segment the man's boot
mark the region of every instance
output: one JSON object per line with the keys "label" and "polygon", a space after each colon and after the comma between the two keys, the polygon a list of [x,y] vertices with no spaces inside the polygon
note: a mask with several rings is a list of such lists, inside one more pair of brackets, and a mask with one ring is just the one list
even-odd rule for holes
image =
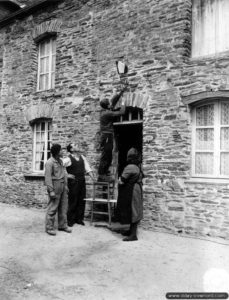
{"label": "man's boot", "polygon": [[123,241],[134,241],[138,240],[137,236],[136,232],[137,234],[137,228],[138,222],[134,222],[136,223],[131,223],[130,230],[130,235],[123,239]]}
{"label": "man's boot", "polygon": [[130,236],[131,235],[131,231],[132,225],[131,223],[130,226],[128,230],[122,230],[121,233],[123,236]]}

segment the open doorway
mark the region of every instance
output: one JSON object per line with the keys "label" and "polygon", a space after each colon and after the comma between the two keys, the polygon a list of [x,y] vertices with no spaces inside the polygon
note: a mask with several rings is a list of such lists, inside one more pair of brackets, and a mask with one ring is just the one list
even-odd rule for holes
{"label": "open doorway", "polygon": [[114,122],[114,129],[116,145],[117,161],[116,160],[117,166],[117,170],[118,176],[120,176],[126,164],[127,153],[129,149],[133,147],[137,149],[142,156],[143,140],[143,114],[142,109],[129,107],[125,115],[120,118],[119,122]]}
{"label": "open doorway", "polygon": [[142,127],[143,127],[142,123],[138,123],[140,124],[128,124],[123,125],[115,126],[115,130],[116,142],[118,154],[118,167],[117,165],[118,172],[118,176],[120,176],[126,164],[127,153],[129,149],[133,147],[137,149],[142,156],[142,139],[143,141],[142,134]]}

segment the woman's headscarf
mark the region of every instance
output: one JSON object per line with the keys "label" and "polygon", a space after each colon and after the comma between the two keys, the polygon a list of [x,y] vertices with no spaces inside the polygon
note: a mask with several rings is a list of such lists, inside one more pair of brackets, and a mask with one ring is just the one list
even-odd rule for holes
{"label": "woman's headscarf", "polygon": [[127,153],[127,163],[130,163],[138,165],[140,162],[140,156],[138,150],[135,148],[130,148],[128,152]]}

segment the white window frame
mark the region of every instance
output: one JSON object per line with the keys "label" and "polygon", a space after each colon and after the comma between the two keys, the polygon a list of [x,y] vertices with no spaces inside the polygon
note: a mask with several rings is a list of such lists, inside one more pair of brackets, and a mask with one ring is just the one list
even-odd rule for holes
{"label": "white window frame", "polygon": [[[125,117],[122,115],[118,117],[119,121],[112,123],[115,125],[129,124],[130,122],[130,124],[137,123],[135,124],[139,123],[143,123],[143,116],[142,118],[141,113],[139,109],[138,108],[137,114],[137,118],[134,118],[133,115],[135,113],[130,110],[129,111],[127,106],[127,110],[125,114]],[[127,115],[127,119],[126,121],[126,117]]]}
{"label": "white window frame", "polygon": [[[43,168],[48,159],[48,152],[50,153],[50,149],[48,150],[48,143],[50,143],[50,147],[51,149],[52,133],[52,122],[51,120],[47,120],[41,119],[33,124],[33,157],[32,168],[33,172],[38,173],[44,173],[44,169],[42,170],[40,170],[36,169],[36,153],[39,153],[39,151],[37,151],[37,136],[38,132],[42,133],[41,132],[41,130],[39,131],[37,129],[40,123],[41,126],[41,123],[45,123],[44,138],[44,161]],[[50,134],[50,138],[48,140],[48,130]]]}
{"label": "white window frame", "polygon": [[[38,47],[38,65],[37,84],[37,91],[49,90],[55,87],[55,82],[56,54],[56,37],[50,37],[44,39],[39,42]],[[44,76],[48,76],[48,86],[43,88],[41,88],[41,78],[42,74]],[[41,46],[44,44],[49,45],[48,48],[49,46],[48,52],[43,55],[41,55]],[[48,60],[48,71],[41,72],[41,60],[43,59],[48,59],[46,60],[45,60],[44,69],[46,70],[46,64]]]}
{"label": "white window frame", "polygon": [[[220,172],[220,163],[221,153],[225,152],[228,153],[229,151],[223,150],[221,150],[220,137],[221,128],[225,127],[229,128],[229,125],[221,125],[220,123],[221,109],[220,111],[221,103],[229,103],[229,100],[217,99],[214,100],[208,101],[194,107],[193,107],[191,115],[192,123],[192,173],[192,177],[203,178],[217,178],[221,179],[225,178],[229,178],[229,175],[221,175]],[[210,151],[203,150],[202,152],[206,153],[207,152],[213,152],[214,161],[213,166],[213,174],[196,174],[195,172],[196,152],[200,153],[202,151],[200,150],[196,151],[196,129],[202,127],[200,126],[196,126],[196,109],[199,107],[204,106],[209,104],[214,104],[214,125],[210,126],[203,126],[202,128],[213,128],[214,132],[214,149],[213,151],[209,150]]]}

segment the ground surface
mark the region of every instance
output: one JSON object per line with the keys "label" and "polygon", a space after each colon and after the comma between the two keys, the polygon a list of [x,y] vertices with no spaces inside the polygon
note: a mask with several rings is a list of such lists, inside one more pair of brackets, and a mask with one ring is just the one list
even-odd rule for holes
{"label": "ground surface", "polygon": [[120,235],[104,228],[98,228],[91,226],[87,223],[85,227],[81,226],[74,226],[72,234],[60,232],[54,237],[47,235],[44,231],[44,218],[45,212],[40,210],[19,208],[0,203],[0,300],[7,300],[51,300],[55,299],[70,300],[130,300],[158,300],[165,299],[166,292],[193,292],[214,291],[229,292],[229,246],[225,240],[209,241],[177,236],[169,234],[139,230],[139,240],[135,242],[124,243]]}

